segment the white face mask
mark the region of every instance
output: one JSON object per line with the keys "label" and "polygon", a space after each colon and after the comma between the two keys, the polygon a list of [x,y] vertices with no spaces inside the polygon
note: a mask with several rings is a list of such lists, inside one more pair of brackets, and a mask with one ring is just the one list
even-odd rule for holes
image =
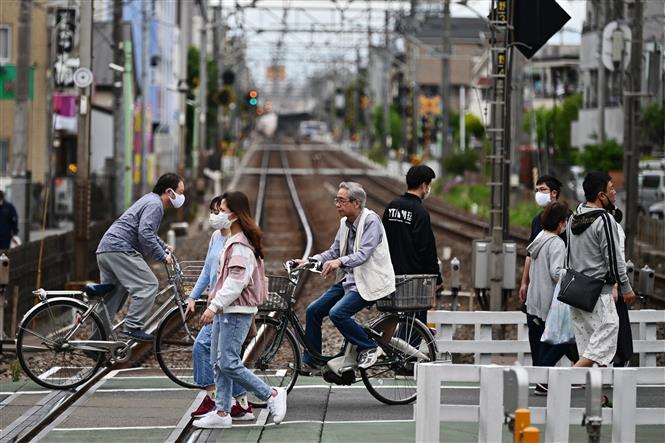
{"label": "white face mask", "polygon": [[535,201],[538,206],[542,207],[546,207],[550,202],[551,198],[550,193],[536,192],[535,195]]}
{"label": "white face mask", "polygon": [[427,189],[426,193],[424,194],[423,199],[424,200],[430,197],[431,193],[431,187],[430,185]]}
{"label": "white face mask", "polygon": [[214,229],[229,229],[235,220],[230,220],[229,218],[229,214],[228,214],[224,212],[220,212],[220,213],[216,215],[219,225],[220,226]]}
{"label": "white face mask", "polygon": [[180,194],[174,191],[175,190],[170,190],[174,193],[175,197],[176,198],[171,198],[170,194],[169,196],[168,196],[171,203],[174,208],[179,208],[183,205],[185,201],[185,197],[184,194]]}
{"label": "white face mask", "polygon": [[221,213],[217,214],[211,213],[209,216],[209,224],[212,229],[216,230],[224,228],[223,224],[225,219],[219,216],[224,213]]}

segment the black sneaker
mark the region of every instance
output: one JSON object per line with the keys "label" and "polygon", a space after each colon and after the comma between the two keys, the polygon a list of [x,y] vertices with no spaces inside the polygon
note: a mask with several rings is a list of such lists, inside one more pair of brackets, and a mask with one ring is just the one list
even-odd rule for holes
{"label": "black sneaker", "polygon": [[539,384],[541,383],[537,384],[536,385],[534,392],[534,395],[539,396],[547,396],[548,390],[547,385],[545,384]]}
{"label": "black sneaker", "polygon": [[138,328],[129,328],[120,333],[134,340],[139,341],[146,342],[150,342],[154,341],[154,336]]}

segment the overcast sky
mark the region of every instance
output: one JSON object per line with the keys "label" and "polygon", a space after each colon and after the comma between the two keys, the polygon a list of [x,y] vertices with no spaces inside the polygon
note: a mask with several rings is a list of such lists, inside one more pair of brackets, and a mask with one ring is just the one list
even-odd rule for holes
{"label": "overcast sky", "polygon": [[[287,83],[302,84],[306,78],[318,72],[344,66],[354,71],[356,59],[360,55],[361,65],[365,65],[369,40],[368,32],[357,32],[366,29],[371,22],[372,44],[383,44],[383,30],[386,10],[390,11],[391,20],[408,11],[410,2],[406,0],[257,0],[253,3],[257,8],[236,8],[252,4],[252,0],[222,0],[222,8],[232,33],[242,33],[248,44],[247,54],[258,87],[266,84],[265,71],[274,61],[286,66]],[[556,0],[571,17],[564,30],[553,37],[549,43],[556,44],[563,42],[569,44],[579,43],[581,30],[586,10],[586,0]],[[451,0],[451,16],[472,17],[478,15],[487,17],[492,0],[469,0],[467,8]],[[441,10],[442,0],[419,0],[419,11],[436,14]],[[305,32],[313,26],[347,30],[341,33]],[[286,22],[288,33],[270,32],[285,27],[281,24]],[[282,40],[281,51],[277,51],[277,43]],[[215,4],[215,0],[211,0],[209,4]]]}

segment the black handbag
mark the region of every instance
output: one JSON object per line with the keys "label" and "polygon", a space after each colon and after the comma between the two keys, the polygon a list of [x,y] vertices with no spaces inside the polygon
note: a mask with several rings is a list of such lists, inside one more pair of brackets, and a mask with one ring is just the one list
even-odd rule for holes
{"label": "black handbag", "polygon": [[558,300],[571,306],[584,310],[588,312],[592,312],[601,293],[602,289],[605,284],[605,280],[587,276],[570,268],[567,268],[561,282]]}
{"label": "black handbag", "polygon": [[[565,272],[561,280],[560,289],[558,300],[569,305],[588,312],[593,312],[596,303],[601,294],[603,286],[610,283],[608,280],[587,276],[571,268],[569,264],[570,258],[570,244],[573,240],[573,236],[568,232],[568,242],[566,255]],[[608,224],[609,222],[607,212],[600,215],[603,219],[606,236],[607,234],[610,265],[611,270],[617,280],[618,277],[616,271],[616,252],[614,248],[613,236]],[[568,222],[568,230],[572,221],[572,216]]]}

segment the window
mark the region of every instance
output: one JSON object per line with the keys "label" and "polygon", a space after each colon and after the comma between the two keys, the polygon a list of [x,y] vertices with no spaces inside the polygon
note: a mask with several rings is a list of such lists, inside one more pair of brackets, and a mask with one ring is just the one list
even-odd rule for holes
{"label": "window", "polygon": [[0,24],[0,64],[5,64],[10,62],[11,48],[11,26],[7,25]]}
{"label": "window", "polygon": [[0,176],[4,176],[8,175],[9,167],[9,139],[0,139]]}

